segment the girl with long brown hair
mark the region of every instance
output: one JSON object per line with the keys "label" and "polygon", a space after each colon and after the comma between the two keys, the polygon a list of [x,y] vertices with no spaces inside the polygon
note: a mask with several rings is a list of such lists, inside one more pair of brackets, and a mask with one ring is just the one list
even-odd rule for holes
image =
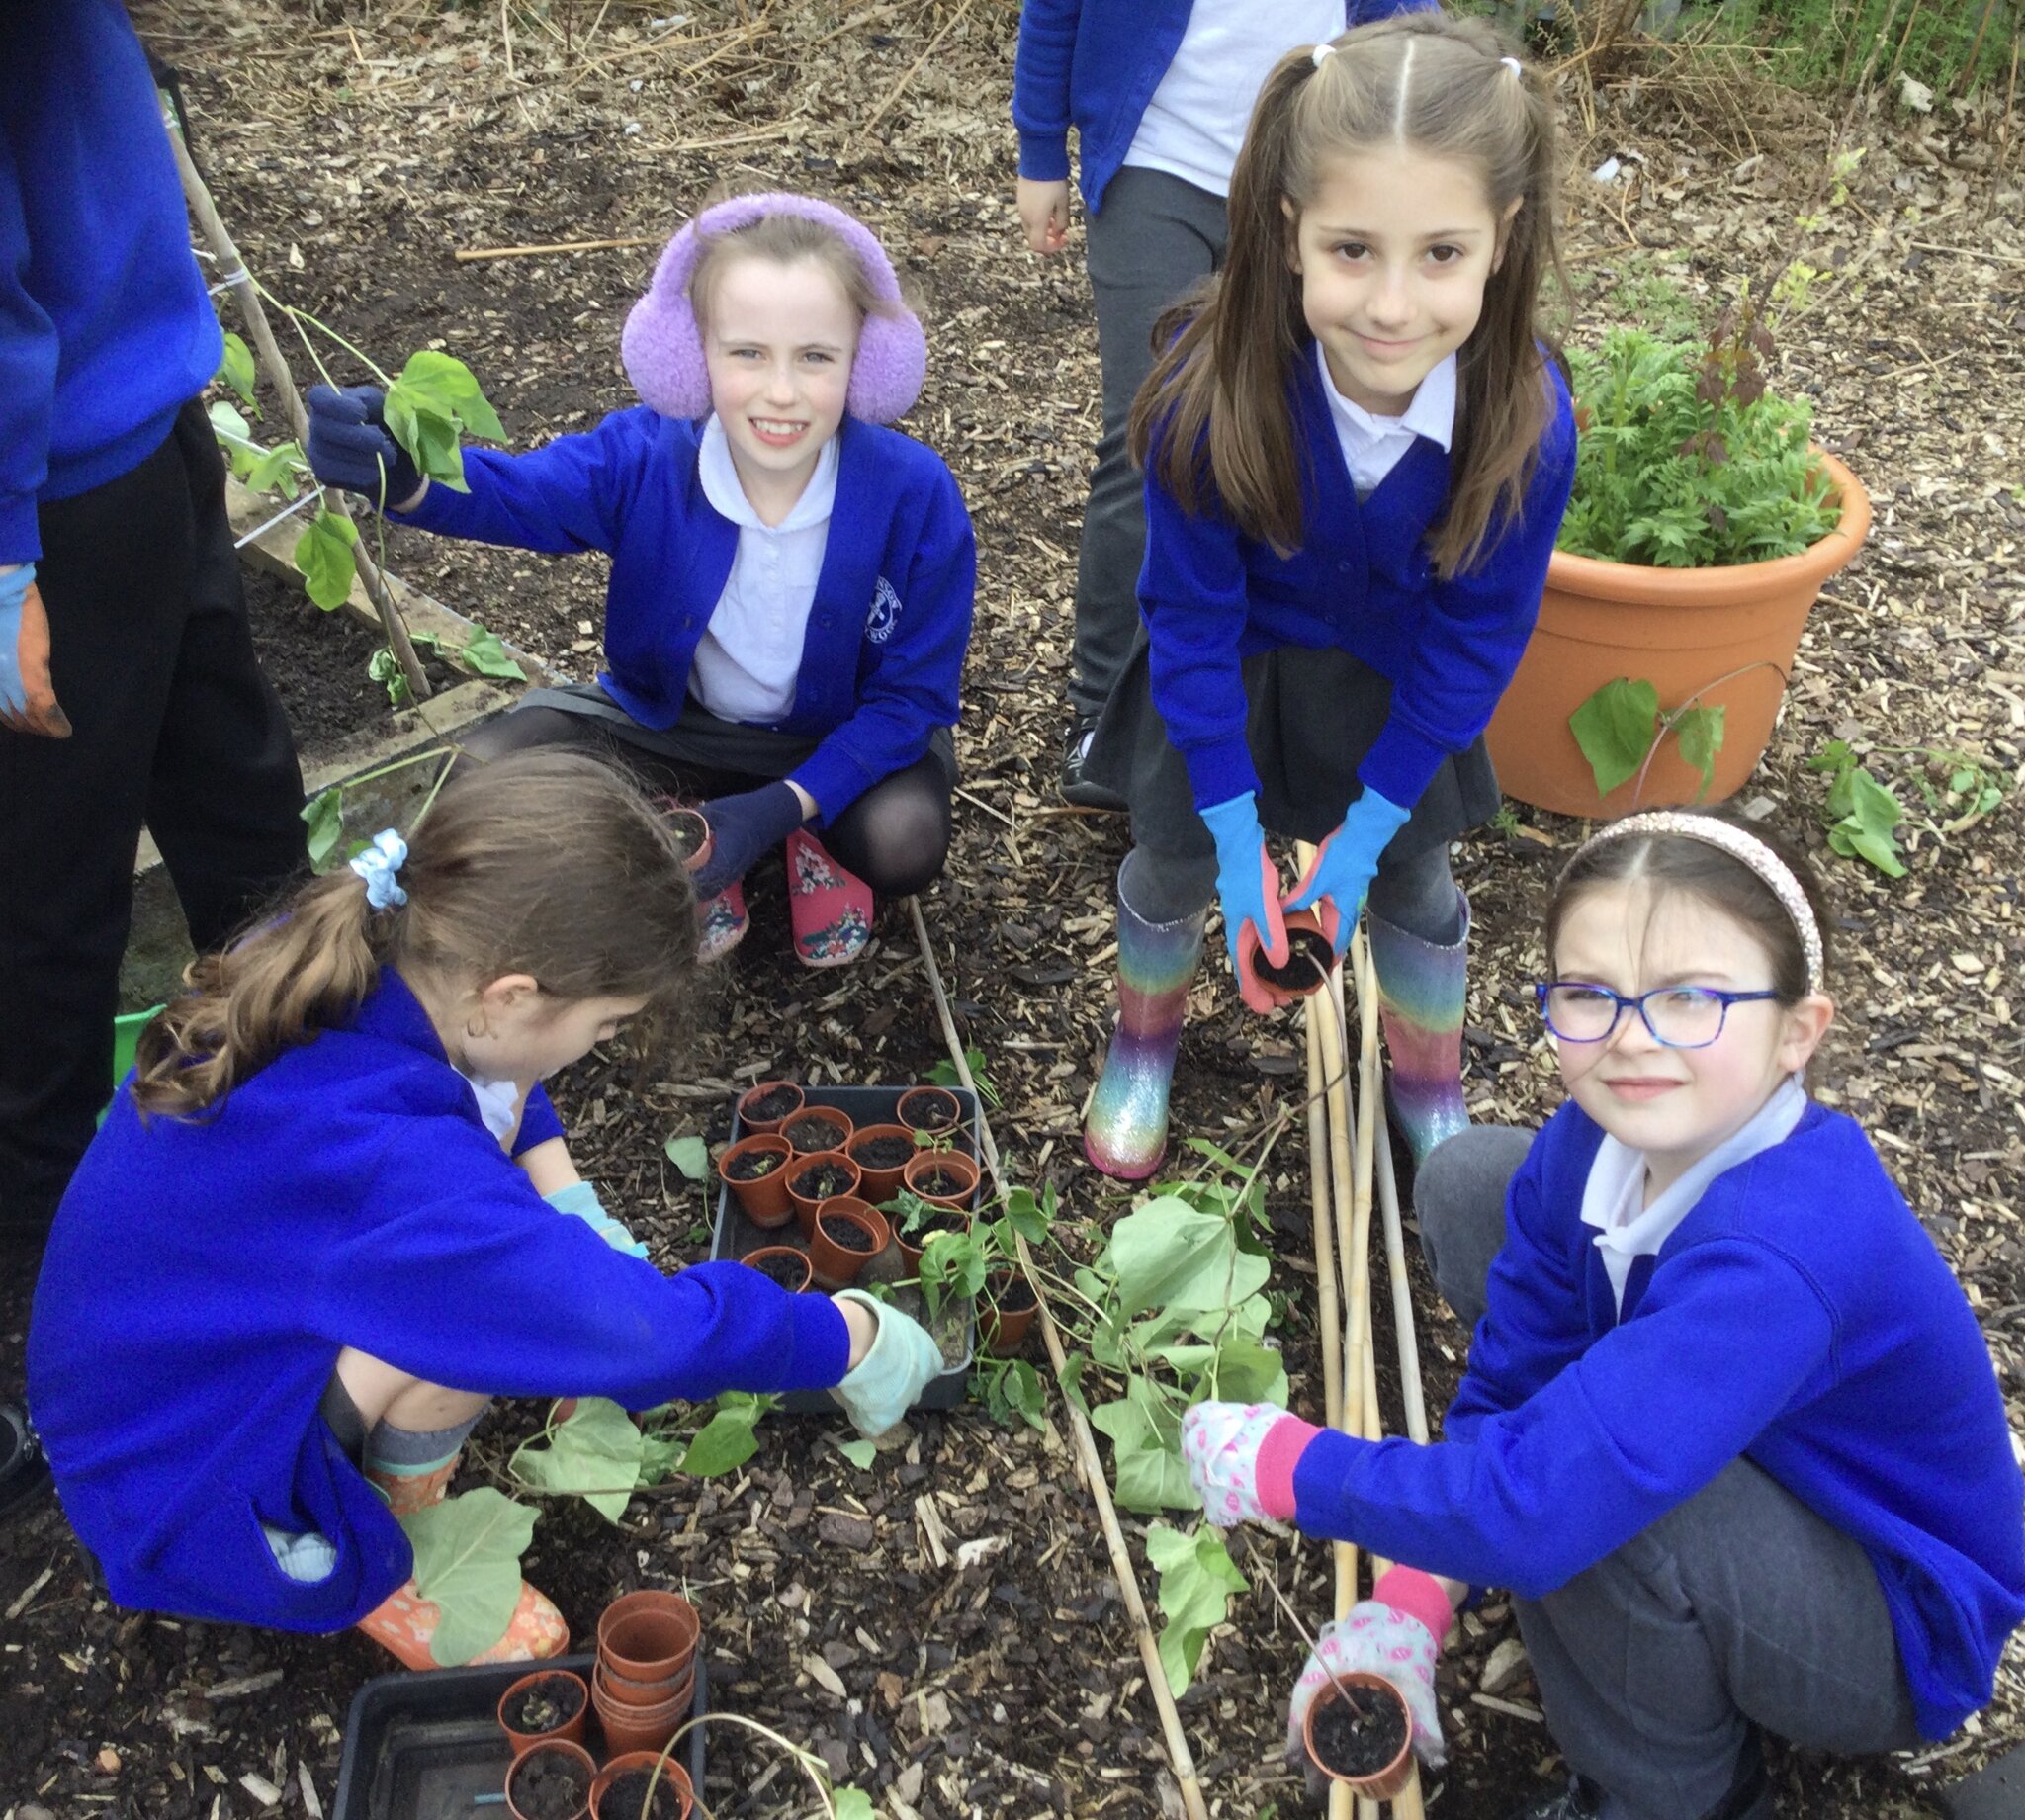
{"label": "girl with long brown hair", "polygon": [[[1135,843],[1119,873],[1119,1025],[1086,1124],[1086,1152],[1100,1169],[1128,1180],[1152,1173],[1165,1150],[1168,1089],[1209,902],[1221,899],[1227,948],[1246,1003],[1264,1012],[1279,1001],[1255,967],[1288,961],[1283,910],[1315,906],[1340,955],[1367,891],[1398,1120],[1418,1159],[1466,1124],[1458,1074],[1468,908],[1448,870],[1447,844],[1495,811],[1499,797],[1480,737],[1529,638],[1574,471],[1574,430],[1565,384],[1536,325],[1536,292],[1554,268],[1555,126],[1546,89],[1483,23],[1408,13],[1287,55],[1265,82],[1230,184],[1230,244],[1223,270],[1163,323],[1163,349],[1133,407],[1133,450],[1147,470],[1148,548],[1139,587],[1145,635],[1099,728],[1086,772],[1128,797]],[[1315,862],[1289,897],[1265,844],[1264,828],[1321,843]]]}
{"label": "girl with long brown hair", "polygon": [[[193,974],[194,990],[144,1032],[137,1065],[60,1205],[35,1298],[29,1344],[30,1400],[67,1515],[121,1604],[312,1632],[357,1624],[414,1668],[434,1666],[438,1609],[415,1592],[400,1517],[441,1500],[489,1396],[604,1395],[636,1410],[674,1399],[829,1385],[866,1432],[891,1428],[942,1361],[920,1326],[866,1297],[792,1296],[742,1264],[700,1264],[664,1278],[577,1173],[541,1083],[642,1014],[677,1012],[695,978],[696,911],[682,857],[665,824],[630,782],[590,755],[550,750],[509,755],[451,783],[407,843],[390,831]],[[477,1661],[552,1655],[568,1643],[563,1615],[525,1585],[503,1633]]]}

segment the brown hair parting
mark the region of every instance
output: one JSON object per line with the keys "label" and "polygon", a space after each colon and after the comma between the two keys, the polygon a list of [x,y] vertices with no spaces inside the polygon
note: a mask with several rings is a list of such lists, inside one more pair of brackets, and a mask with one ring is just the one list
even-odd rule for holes
{"label": "brown hair parting", "polygon": [[[1633,833],[1588,846],[1571,862],[1559,881],[1545,917],[1544,938],[1547,967],[1553,970],[1559,934],[1573,906],[1586,893],[1612,884],[1644,881],[1659,895],[1685,893],[1748,929],[1773,960],[1772,986],[1780,1003],[1791,1007],[1808,995],[1808,971],[1805,946],[1792,917],[1770,886],[1743,861],[1704,841],[1683,834]],[[1824,989],[1830,963],[1828,911],[1818,875],[1795,844],[1765,826],[1727,811],[1691,812],[1742,830],[1771,850],[1793,874],[1808,904],[1823,945],[1822,970]]]}
{"label": "brown hair parting", "polygon": [[141,1114],[190,1118],[205,1111],[285,1050],[346,1020],[375,987],[383,966],[480,984],[523,972],[558,1001],[640,997],[663,1012],[685,993],[695,972],[697,929],[693,891],[670,829],[627,776],[588,754],[531,748],[463,772],[449,783],[412,835],[398,877],[406,905],[380,911],[369,907],[365,881],[345,864],[305,886],[282,910],[220,953],[199,957],[186,976],[194,991],[172,1003],[141,1035],[132,1096]]}
{"label": "brown hair parting", "polygon": [[1188,511],[1200,514],[1217,502],[1244,533],[1286,554],[1303,542],[1301,481],[1304,466],[1289,409],[1289,390],[1308,341],[1300,278],[1289,266],[1285,202],[1302,211],[1319,189],[1326,163],[1395,143],[1478,169],[1494,216],[1521,205],[1503,235],[1501,262],[1486,284],[1482,316],[1458,355],[1458,393],[1450,499],[1430,533],[1430,559],[1442,578],[1471,567],[1484,556],[1494,520],[1517,517],[1552,405],[1535,304],[1541,278],[1551,269],[1565,286],[1553,217],[1558,159],[1554,115],[1545,84],[1536,73],[1515,73],[1506,42],[1484,21],[1415,11],[1352,30],[1318,63],[1306,48],[1282,57],[1261,90],[1229,186],[1229,244],[1221,272],[1165,315],[1155,330],[1156,361],[1133,405],[1128,436],[1133,455]]}

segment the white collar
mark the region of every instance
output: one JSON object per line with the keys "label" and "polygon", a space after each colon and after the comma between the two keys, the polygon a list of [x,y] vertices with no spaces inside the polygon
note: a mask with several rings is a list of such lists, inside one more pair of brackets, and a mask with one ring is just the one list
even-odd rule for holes
{"label": "white collar", "polygon": [[1594,1242],[1599,1249],[1629,1257],[1655,1254],[1719,1174],[1788,1138],[1807,1107],[1807,1096],[1798,1075],[1789,1076],[1745,1125],[1701,1159],[1641,1210],[1638,1205],[1647,1165],[1645,1155],[1606,1134],[1593,1163],[1585,1187],[1581,1216],[1583,1223],[1600,1229]]}
{"label": "white collar", "polygon": [[518,1117],[520,1094],[517,1084],[511,1080],[497,1080],[462,1074],[472,1091],[484,1124],[491,1135],[503,1141],[515,1128]]}
{"label": "white collar", "polygon": [[1457,357],[1452,352],[1425,376],[1404,413],[1395,418],[1375,414],[1343,395],[1336,388],[1320,340],[1314,344],[1317,364],[1331,412],[1363,440],[1372,442],[1401,431],[1436,442],[1446,452],[1452,448],[1456,403]]}
{"label": "white collar", "polygon": [[766,526],[751,506],[739,478],[726,432],[714,412],[705,424],[699,451],[699,476],[707,501],[719,514],[743,530],[777,534],[808,529],[827,523],[834,508],[838,463],[838,438],[833,434],[820,451],[817,465],[800,498],[780,525]]}

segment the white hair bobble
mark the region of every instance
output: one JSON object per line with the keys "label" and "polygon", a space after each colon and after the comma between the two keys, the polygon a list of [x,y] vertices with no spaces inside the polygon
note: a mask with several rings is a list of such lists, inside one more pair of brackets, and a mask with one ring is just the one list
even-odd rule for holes
{"label": "white hair bobble", "polygon": [[1333,43],[1326,42],[1314,45],[1311,52],[1311,59],[1315,68],[1319,69],[1326,58],[1334,54],[1337,47]]}
{"label": "white hair bobble", "polygon": [[1506,55],[1500,58],[1501,63],[1513,73],[1515,77],[1523,78],[1524,70],[1521,61],[1516,56]]}
{"label": "white hair bobble", "polygon": [[393,828],[378,833],[367,848],[349,861],[350,869],[365,882],[369,906],[375,910],[387,910],[407,904],[407,894],[397,881],[397,870],[407,859],[407,847]]}

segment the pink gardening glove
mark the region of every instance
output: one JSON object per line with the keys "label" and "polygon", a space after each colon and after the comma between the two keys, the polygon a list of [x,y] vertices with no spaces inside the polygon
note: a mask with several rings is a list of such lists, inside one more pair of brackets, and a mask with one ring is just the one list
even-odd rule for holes
{"label": "pink gardening glove", "polygon": [[1291,1521],[1296,1511],[1292,1483],[1294,1464],[1317,1430],[1274,1405],[1207,1402],[1189,1408],[1182,1420],[1182,1452],[1190,1481],[1200,1498],[1210,1523],[1225,1528],[1246,1520]]}
{"label": "pink gardening glove", "polygon": [[1429,1768],[1440,1768],[1446,1760],[1434,1688],[1435,1664],[1453,1617],[1447,1594],[1432,1576],[1404,1565],[1391,1567],[1376,1583],[1370,1598],[1355,1605],[1345,1617],[1324,1626],[1295,1686],[1290,1702],[1287,1748],[1288,1759],[1306,1761],[1301,1729],[1309,1706],[1332,1673],[1341,1676],[1357,1670],[1379,1674],[1392,1683],[1405,1698],[1412,1718],[1414,1750]]}

